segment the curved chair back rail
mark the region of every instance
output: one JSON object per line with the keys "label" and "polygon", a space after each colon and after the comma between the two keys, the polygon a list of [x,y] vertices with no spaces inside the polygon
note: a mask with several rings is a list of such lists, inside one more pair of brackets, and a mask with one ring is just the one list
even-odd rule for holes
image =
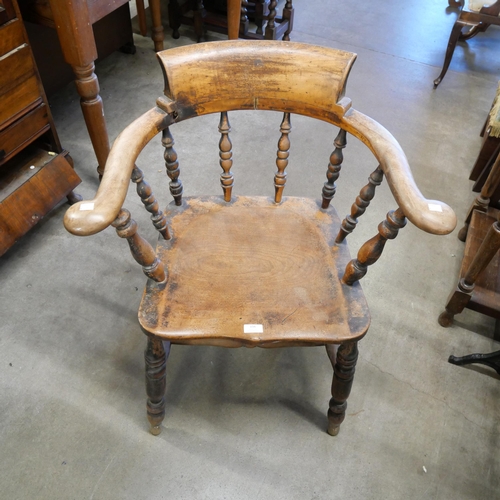
{"label": "curved chair back rail", "polygon": [[133,167],[140,152],[153,136],[172,123],[203,114],[240,109],[261,109],[291,112],[315,117],[341,127],[367,145],[380,163],[394,198],[406,217],[420,229],[433,234],[447,234],[456,227],[456,218],[452,209],[441,201],[425,199],[416,185],[405,155],[395,138],[382,126],[374,120],[351,108],[350,100],[343,97],[347,78],[356,55],[338,50],[298,43],[265,41],[223,41],[171,49],[158,54],[165,76],[165,98],[158,99],[158,107],[151,110],[130,125],[116,140],[106,166],[106,172],[95,199],[76,204],[69,209],[65,218],[65,226],[72,234],[83,235],[94,234],[109,226],[116,217],[124,201]]}
{"label": "curved chair back rail", "polygon": [[[127,193],[131,174],[138,156],[147,143],[158,133],[174,122],[194,116],[185,110],[191,107],[160,98],[157,103],[164,109],[157,107],[150,110],[127,127],[116,139],[106,165],[106,173],[94,199],[75,204],[67,211],[64,221],[67,230],[76,235],[83,236],[94,234],[108,227],[118,214]],[[331,114],[318,117],[342,128],[356,137],[369,147],[380,164],[396,202],[408,219],[420,229],[433,234],[448,234],[456,227],[456,216],[449,206],[437,200],[429,200],[424,197],[416,185],[405,155],[399,144],[389,131],[374,120],[352,108],[342,107],[346,102],[345,98],[329,108],[340,110],[340,114]],[[300,114],[307,114],[305,109],[296,109],[297,102],[281,100],[280,105],[267,105],[266,109],[281,111],[291,110]],[[233,102],[218,111],[242,109]],[[216,112],[212,110],[198,108],[197,113]],[[339,96],[343,87],[338,84]]]}

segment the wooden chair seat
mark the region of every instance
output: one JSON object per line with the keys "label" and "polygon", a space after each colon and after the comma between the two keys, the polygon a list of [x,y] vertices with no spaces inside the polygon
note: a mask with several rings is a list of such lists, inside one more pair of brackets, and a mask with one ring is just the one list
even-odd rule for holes
{"label": "wooden chair seat", "polygon": [[282,345],[319,345],[357,340],[365,334],[369,325],[369,313],[359,282],[350,287],[338,280],[351,258],[346,244],[335,246],[335,239],[341,223],[334,210],[322,210],[319,203],[306,198],[287,198],[278,206],[271,197],[237,197],[229,204],[217,197],[186,198],[182,206],[170,205],[165,212],[172,235],[170,241],[161,238],[157,246],[157,255],[160,261],[169,263],[169,278],[165,288],[152,283],[146,288],[139,312],[139,320],[144,330],[174,343],[222,345],[228,347],[248,346],[275,347]]}

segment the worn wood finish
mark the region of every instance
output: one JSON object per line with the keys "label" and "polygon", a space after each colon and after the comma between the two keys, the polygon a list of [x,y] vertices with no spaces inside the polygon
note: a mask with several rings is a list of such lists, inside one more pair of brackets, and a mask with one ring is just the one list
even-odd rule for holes
{"label": "worn wood finish", "polygon": [[[110,225],[118,215],[124,201],[130,182],[131,175],[135,165],[137,157],[148,142],[157,134],[171,123],[172,118],[158,108],[153,108],[134,122],[133,126],[126,129],[117,137],[114,148],[108,160],[109,173],[102,180],[95,198],[89,201],[74,204],[65,214],[64,223],[67,230],[76,235],[83,236],[97,233]],[[93,207],[89,209],[82,210],[82,203],[86,207]]]}
{"label": "worn wood finish", "polygon": [[[392,193],[407,218],[420,229],[435,234],[448,234],[456,226],[456,216],[451,208],[438,200],[427,200],[420,192],[414,180],[405,155],[395,138],[382,126],[365,115],[351,108],[350,99],[342,99],[346,78],[356,55],[336,50],[294,43],[237,41],[239,42],[211,42],[204,45],[181,47],[159,54],[165,73],[167,98],[157,99],[158,106],[136,121],[127,132],[128,148],[123,140],[118,141],[115,153],[107,164],[112,173],[107,177],[113,184],[112,192],[108,193],[108,181],[98,192],[94,202],[96,207],[91,217],[80,217],[78,205],[66,215],[68,231],[83,235],[101,231],[111,223],[124,201],[131,173],[137,156],[147,142],[170,122],[177,121],[198,115],[235,109],[268,109],[282,111],[293,109],[295,113],[304,114],[327,121],[346,130],[368,146],[379,162]],[[135,153],[129,156],[118,151],[121,146]]]}
{"label": "worn wood finish", "polygon": [[336,187],[335,183],[340,175],[341,166],[343,161],[343,153],[342,151],[345,147],[347,142],[346,139],[346,131],[341,129],[338,134],[334,142],[335,148],[330,157],[327,172],[327,180],[323,186],[322,195],[323,200],[322,203],[322,208],[327,209],[336,192]]}
{"label": "worn wood finish", "polygon": [[354,230],[358,222],[359,217],[364,214],[371,201],[374,197],[376,187],[380,185],[383,179],[383,172],[380,166],[369,176],[369,183],[361,189],[360,193],[351,208],[351,213],[343,221],[335,242],[340,244],[346,237],[349,234]]}
{"label": "worn wood finish", "polygon": [[282,111],[290,110],[329,122],[342,128],[359,139],[369,147],[381,165],[392,193],[408,219],[420,229],[435,234],[448,234],[456,226],[456,216],[449,206],[439,201],[425,199],[417,187],[403,151],[393,136],[377,122],[352,108],[350,100],[343,97],[346,79],[355,58],[354,54],[327,48],[290,42],[260,41],[223,41],[194,46],[181,47],[158,54],[165,74],[165,94],[169,100],[157,102],[160,107],[171,112],[175,109],[179,120],[198,115],[235,109],[260,109]]}
{"label": "worn wood finish", "polygon": [[[371,318],[358,280],[380,256],[387,239],[393,239],[407,218],[429,233],[447,234],[457,223],[453,211],[444,203],[426,200],[415,185],[405,156],[395,138],[379,124],[352,108],[350,100],[343,97],[346,80],[355,55],[335,50],[285,42],[218,42],[177,49],[158,54],[166,76],[166,97],[158,98],[156,107],[138,119],[119,136],[109,156],[104,176],[94,201],[74,205],[65,216],[66,228],[77,235],[93,234],[105,228],[120,213],[115,223],[121,236],[127,238],[138,261],[150,268],[152,261],[168,264],[168,281],[148,280],[139,311],[139,322],[151,341],[148,345],[147,370],[161,376],[150,376],[148,412],[154,434],[158,433],[164,410],[163,357],[159,339],[175,344],[197,344],[230,347],[326,346],[335,369],[328,415],[328,432],[335,436],[345,415],[346,403],[352,384],[357,356],[357,343],[367,332]],[[398,206],[379,227],[379,234],[361,247],[357,259],[352,261],[345,241],[334,242],[342,226],[333,207],[321,208],[322,201],[282,196],[288,159],[291,112],[325,120],[341,129],[327,174],[326,200],[334,192],[347,132],[360,139],[372,151],[380,164],[352,207],[352,221],[357,221],[373,198],[375,187],[384,174]],[[275,198],[234,196],[233,187],[230,129],[227,112],[238,109],[263,109],[284,112],[278,144]],[[149,140],[161,130],[173,202],[164,210],[172,238],[160,238],[155,252],[136,238],[136,229],[127,213],[119,210],[127,192],[127,180],[134,171],[137,157]],[[210,113],[221,113],[219,151],[224,197],[183,197],[178,162],[170,129],[175,122]],[[340,344],[336,359],[333,344]],[[140,197],[149,200],[149,190]]]}
{"label": "worn wood finish", "polygon": [[[169,265],[169,282],[164,292],[155,288],[145,292],[139,314],[141,325],[146,331],[175,343],[235,346],[239,345],[273,347],[280,345],[337,343],[363,337],[369,325],[368,311],[359,285],[353,287],[341,284],[337,278],[351,258],[345,244],[331,250],[340,223],[334,211],[325,214],[313,200],[286,197],[280,205],[275,205],[272,199],[260,197],[235,197],[231,205],[216,197],[185,199],[182,206],[169,205],[166,214],[173,236],[171,240],[158,242],[157,251],[158,258]],[[263,333],[245,333],[244,324],[262,324]],[[283,248],[290,249],[285,255]]]}

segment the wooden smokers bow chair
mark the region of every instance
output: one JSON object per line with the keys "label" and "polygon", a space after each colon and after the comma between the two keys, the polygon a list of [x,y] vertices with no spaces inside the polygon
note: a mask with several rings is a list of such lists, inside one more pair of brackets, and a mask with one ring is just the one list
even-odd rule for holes
{"label": "wooden smokers bow chair", "polygon": [[[424,199],[413,180],[405,155],[392,135],[378,123],[352,108],[350,99],[343,97],[346,80],[356,54],[298,43],[267,41],[223,41],[171,49],[157,54],[165,75],[165,97],[158,98],[157,105],[126,128],[115,141],[96,198],[72,206],[65,216],[65,227],[75,235],[92,235],[113,224],[119,236],[127,240],[135,260],[141,264],[148,279],[139,312],[139,321],[147,337],[146,361],[147,411],[152,433],[158,435],[165,410],[165,370],[170,344],[199,344],[232,347],[325,346],[335,370],[328,413],[328,433],[336,435],[343,420],[358,353],[357,344],[369,329],[369,312],[358,281],[367,271],[367,267],[379,259],[387,240],[395,238],[408,219],[426,232],[445,235],[455,228],[456,216],[445,203]],[[228,111],[257,109],[283,112],[277,151],[274,197],[233,197],[232,157]],[[176,122],[211,113],[220,113],[219,148],[223,197],[182,197],[179,163],[170,130]],[[340,127],[328,165],[321,201],[283,196],[290,145],[291,113],[306,115]],[[347,132],[365,142],[379,163],[353,204],[349,215],[342,222],[331,205],[340,172]],[[398,206],[378,227],[378,233],[361,247],[355,259],[351,260],[345,238],[353,230],[385,175]],[[165,149],[164,159],[174,201],[163,212],[135,162],[141,150],[160,131]],[[129,212],[122,207],[130,180],[137,184],[137,191],[160,235],[156,251],[139,235]]]}

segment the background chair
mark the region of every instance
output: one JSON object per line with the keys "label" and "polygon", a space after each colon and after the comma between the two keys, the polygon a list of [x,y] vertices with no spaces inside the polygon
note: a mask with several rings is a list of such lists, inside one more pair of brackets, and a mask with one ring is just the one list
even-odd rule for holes
{"label": "background chair", "polygon": [[[459,40],[465,41],[471,39],[479,33],[485,31],[491,25],[500,25],[500,0],[498,0],[489,6],[490,2],[481,0],[468,0],[468,11],[464,7],[464,1],[449,0],[450,7],[461,7],[459,15],[452,29],[448,43],[442,70],[439,76],[434,81],[434,89],[438,86],[446,74],[450,64],[456,46]],[[464,34],[463,29],[469,28]]]}
{"label": "background chair", "polygon": [[[134,258],[149,277],[139,311],[139,321],[148,338],[146,351],[147,409],[152,433],[158,435],[165,411],[165,370],[171,344],[200,344],[231,347],[325,346],[334,371],[328,414],[328,433],[336,435],[344,418],[358,354],[358,341],[367,333],[370,317],[359,281],[381,255],[387,241],[395,238],[408,219],[426,232],[445,235],[455,228],[456,216],[446,204],[425,199],[416,186],[403,151],[390,133],[375,121],[355,110],[344,94],[347,77],[356,56],[352,53],[296,43],[267,41],[230,41],[188,46],[164,51],[158,55],[165,77],[165,97],[158,98],[156,106],[133,123],[116,139],[96,198],[74,205],[65,216],[65,227],[75,235],[92,235],[113,224],[119,236],[127,240]],[[235,110],[269,110],[283,113],[279,134],[273,199],[266,196],[233,196],[232,150],[228,112]],[[174,123],[210,113],[221,113],[219,150],[223,196],[184,197],[179,164],[170,128]],[[283,197],[290,146],[292,113],[309,116],[339,127],[319,201],[303,198]],[[340,174],[347,134],[357,137],[374,153],[377,165],[367,182],[360,182],[361,189],[349,213],[342,221],[330,204],[336,192],[336,182]],[[378,226],[378,233],[361,247],[355,258],[351,260],[346,241],[373,198],[385,175],[397,205]],[[142,148],[161,131],[165,162],[173,201],[163,213],[136,160]],[[139,234],[130,213],[122,207],[130,177],[160,236],[156,251]]]}

